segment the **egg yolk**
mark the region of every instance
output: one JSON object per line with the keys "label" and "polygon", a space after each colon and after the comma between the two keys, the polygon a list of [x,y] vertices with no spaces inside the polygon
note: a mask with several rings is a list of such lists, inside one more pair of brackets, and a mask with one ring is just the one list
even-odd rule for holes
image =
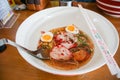
{"label": "egg yolk", "polygon": [[50,40],[51,38],[51,36],[49,35],[44,35],[43,38],[45,40]]}
{"label": "egg yolk", "polygon": [[68,30],[70,31],[74,31],[75,29],[75,27],[71,25],[72,26],[68,26]]}

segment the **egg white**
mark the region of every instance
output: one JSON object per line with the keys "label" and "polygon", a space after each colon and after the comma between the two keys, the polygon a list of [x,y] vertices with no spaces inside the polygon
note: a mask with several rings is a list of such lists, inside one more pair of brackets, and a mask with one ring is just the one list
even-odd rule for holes
{"label": "egg white", "polygon": [[66,27],[65,30],[70,33],[77,34],[79,33],[79,31],[75,26],[76,25],[71,25],[74,26],[74,30],[75,31],[70,31],[68,28],[69,26]]}
{"label": "egg white", "polygon": [[[53,33],[51,32],[45,32],[45,33],[41,35],[41,41],[45,42],[49,42],[52,41],[53,35]],[[46,41],[43,37],[46,35],[49,35],[51,38],[47,40]]]}

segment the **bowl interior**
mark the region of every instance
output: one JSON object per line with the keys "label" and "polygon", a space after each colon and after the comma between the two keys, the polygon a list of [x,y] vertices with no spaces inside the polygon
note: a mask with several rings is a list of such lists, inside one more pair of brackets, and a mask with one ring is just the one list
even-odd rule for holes
{"label": "bowl interior", "polygon": [[[20,26],[17,32],[16,38],[16,42],[27,48],[32,50],[36,50],[38,45],[38,42],[40,38],[40,31],[48,31],[54,28],[61,27],[72,24],[75,24],[77,27],[88,35],[90,36],[94,43],[95,47],[95,52],[92,59],[85,65],[77,69],[73,70],[66,71],[62,70],[55,69],[49,66],[40,60],[37,59],[19,49],[18,50],[23,58],[28,62],[35,67],[44,71],[46,71],[50,73],[62,75],[73,75],[86,73],[96,69],[100,67],[104,64],[105,64],[105,61],[99,49],[96,44],[94,39],[93,38],[91,33],[79,9],[80,8],[72,7],[54,7],[56,8],[51,8],[40,11],[32,15],[23,22]],[[112,55],[114,55],[117,49],[119,41],[118,38],[118,34],[116,30],[112,24],[106,19],[100,15],[92,11],[86,10],[92,21],[95,25],[97,29],[105,41],[109,48],[112,53]],[[111,36],[107,36],[110,35],[111,33]]]}

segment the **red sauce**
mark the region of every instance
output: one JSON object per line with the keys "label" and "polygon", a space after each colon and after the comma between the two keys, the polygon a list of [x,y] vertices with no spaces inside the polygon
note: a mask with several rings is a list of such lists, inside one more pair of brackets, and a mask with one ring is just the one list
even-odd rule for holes
{"label": "red sauce", "polygon": [[[64,36],[62,40],[62,38],[58,39],[57,36],[63,36],[65,35],[59,35],[62,34],[66,34],[67,32],[65,31],[65,27],[61,27],[59,28],[58,28],[50,30],[50,32],[52,32],[54,36],[52,41],[47,43],[48,42],[42,42],[40,39],[39,43],[38,48],[44,48],[44,52],[45,51],[47,55],[51,57],[51,59],[49,60],[43,61],[47,64],[52,67],[63,70],[69,70],[76,69],[84,65],[89,62],[92,57],[94,53],[94,45],[91,39],[90,38],[90,37],[80,30],[79,29],[79,33],[74,35],[73,34],[73,39],[69,38],[71,39],[68,39],[68,41],[65,41],[64,38]],[[54,50],[54,46],[56,48],[55,46],[58,46],[61,45],[65,47],[67,47],[68,51],[69,49],[70,54],[68,54],[70,57],[66,59],[62,59],[65,58],[66,58],[65,56],[66,54],[64,49],[63,52],[63,53],[59,51],[61,49],[58,49],[58,53],[59,53],[61,58],[57,59],[54,59],[54,58],[50,56],[51,51]],[[56,50],[55,55],[57,52]],[[74,40],[77,39],[77,41]],[[62,57],[63,55],[64,57]],[[66,46],[67,45],[69,46]]]}

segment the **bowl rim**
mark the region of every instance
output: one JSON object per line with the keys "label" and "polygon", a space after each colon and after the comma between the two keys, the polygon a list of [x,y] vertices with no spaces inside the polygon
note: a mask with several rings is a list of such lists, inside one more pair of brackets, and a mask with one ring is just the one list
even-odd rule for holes
{"label": "bowl rim", "polygon": [[115,11],[108,9],[105,8],[100,6],[101,5],[97,5],[99,8],[107,12],[110,12],[112,14],[120,15],[120,12],[119,11]]}
{"label": "bowl rim", "polygon": [[120,9],[120,6],[118,6],[110,4],[105,3],[100,1],[101,0],[97,0],[95,1],[101,5],[107,6],[108,7]]}

